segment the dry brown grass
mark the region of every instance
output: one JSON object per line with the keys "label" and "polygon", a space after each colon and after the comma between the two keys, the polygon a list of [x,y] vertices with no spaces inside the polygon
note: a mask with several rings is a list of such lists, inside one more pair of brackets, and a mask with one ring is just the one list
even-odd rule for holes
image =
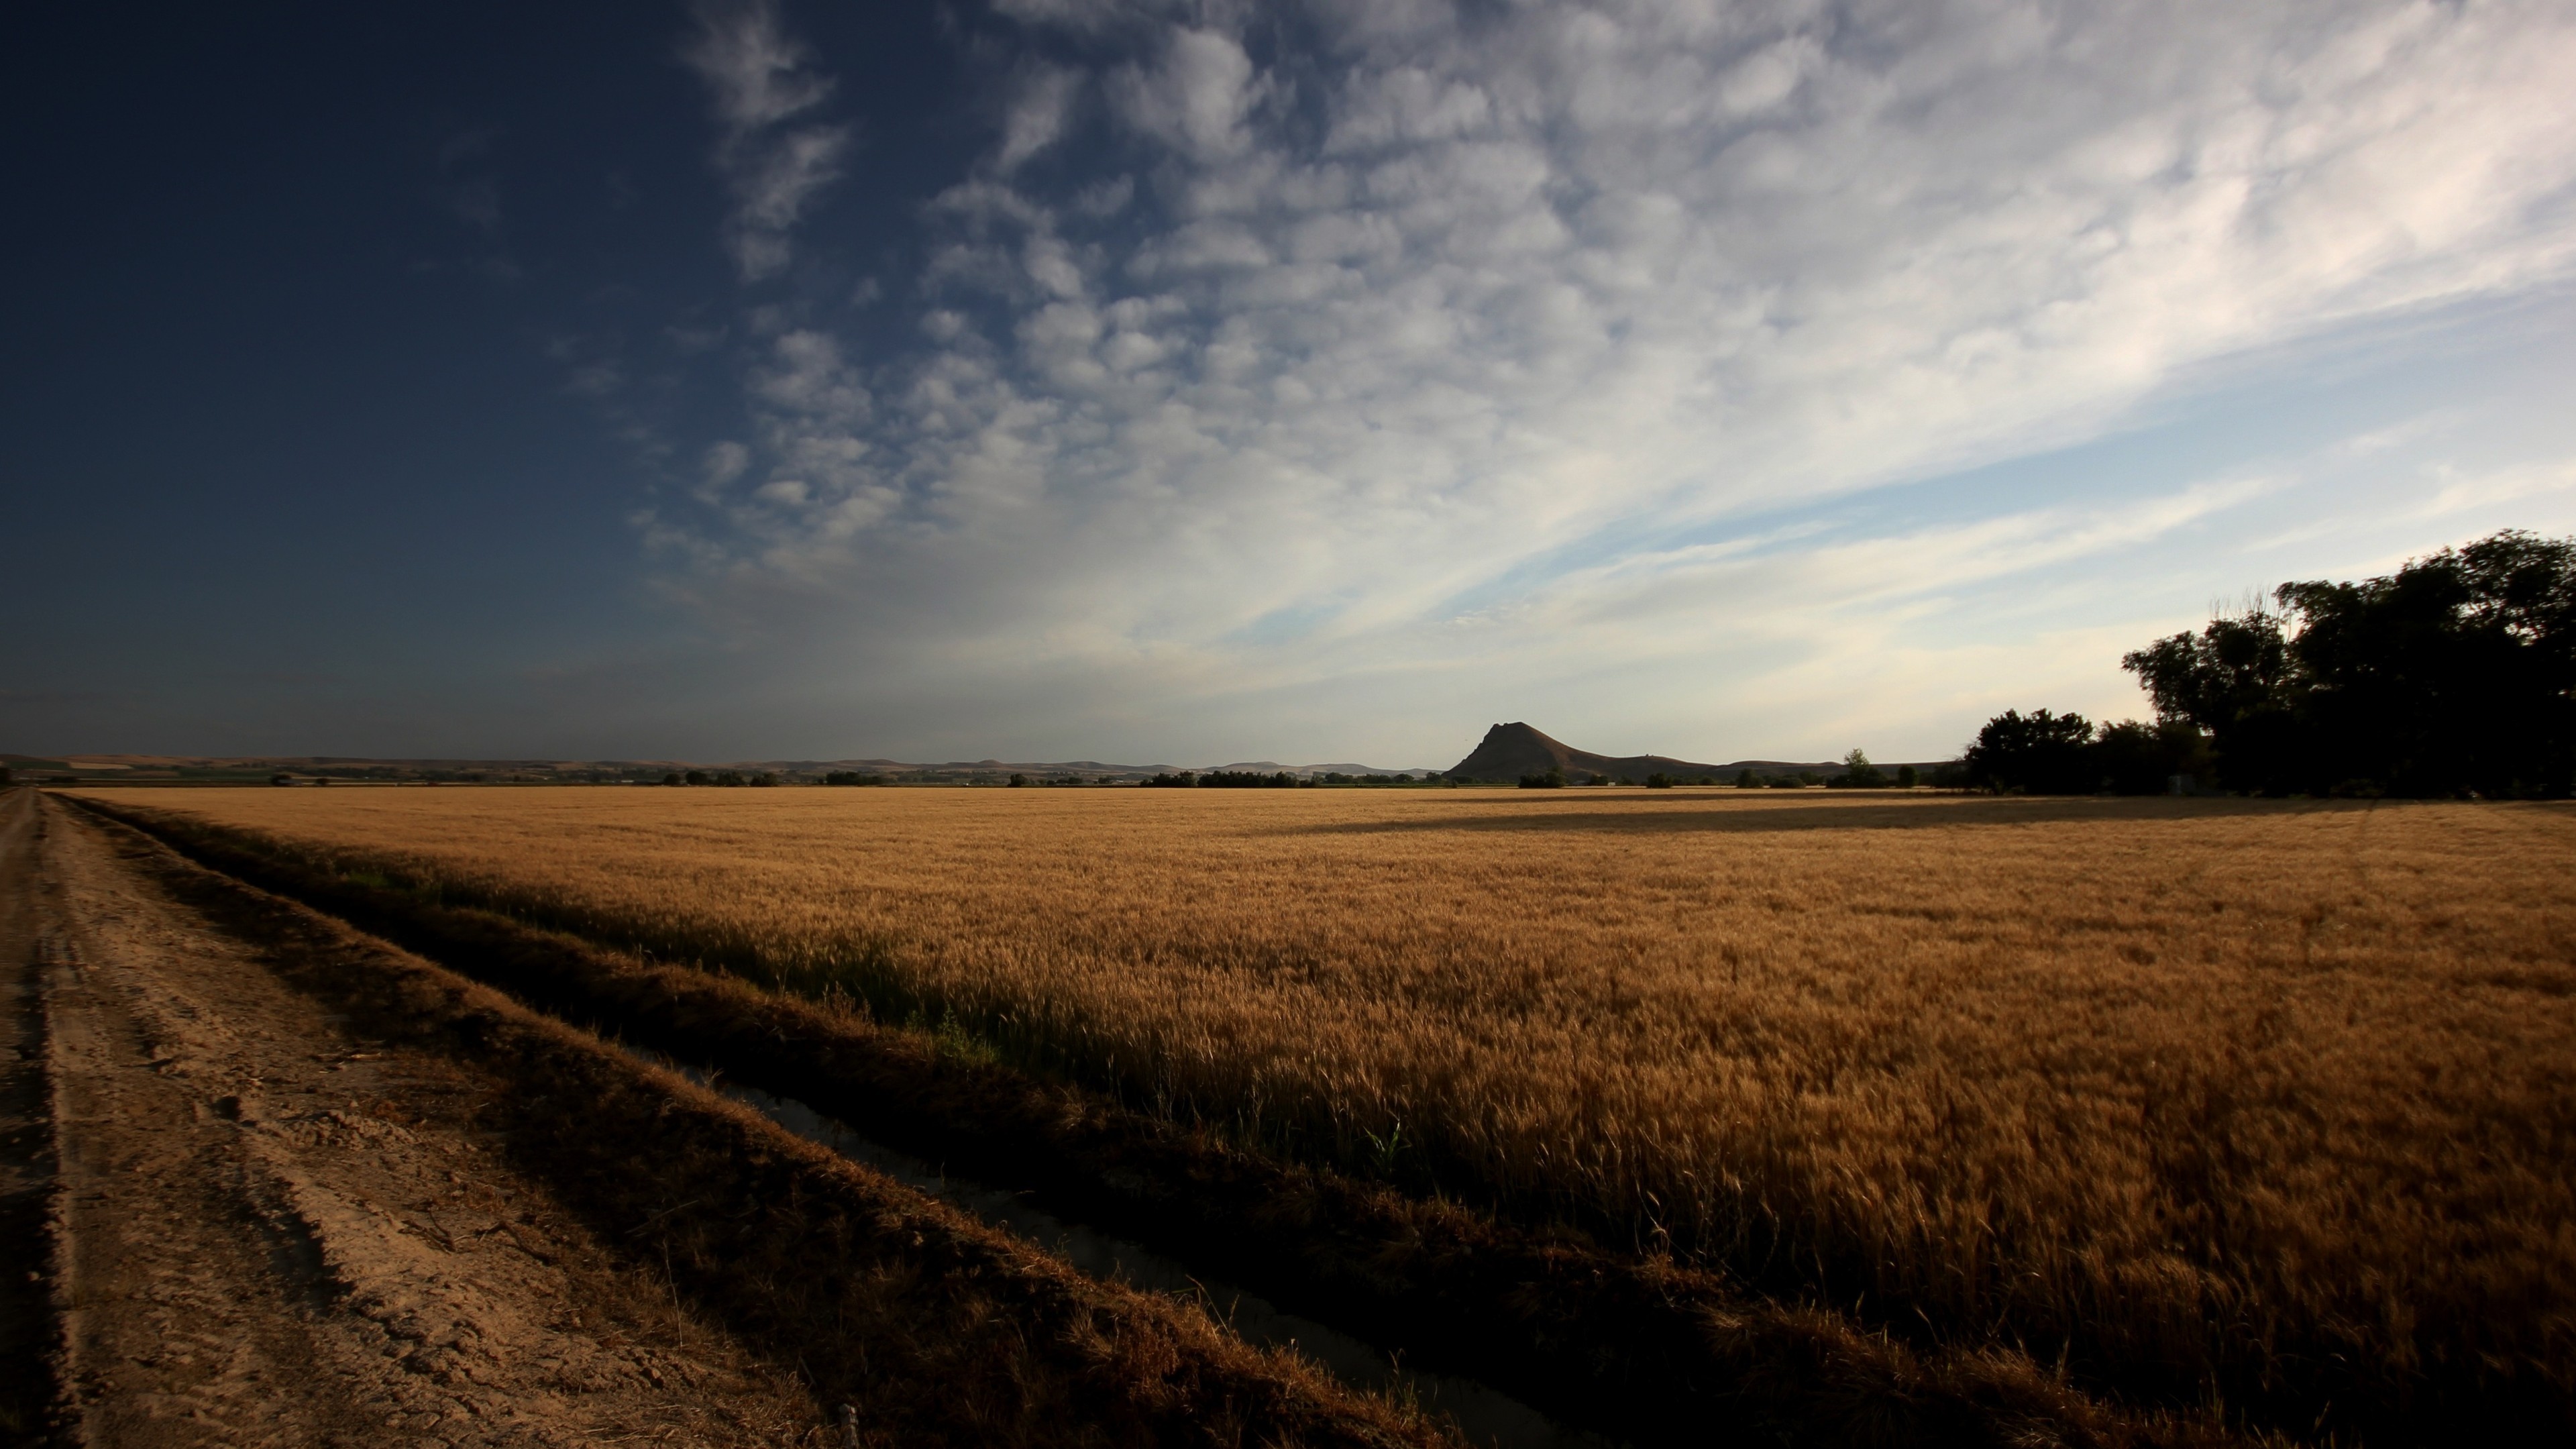
{"label": "dry brown grass", "polygon": [[597,936],[947,1021],[1003,1051],[1286,1150],[1551,1213],[1945,1344],[2015,1344],[2131,1394],[2223,1397],[2293,1429],[2329,1404],[2401,1407],[2411,1395],[2522,1401],[2544,1421],[2566,1414],[2576,1348],[2576,814],[2555,806],[1998,801],[1684,793],[407,790],[117,792],[115,797],[331,848]]}

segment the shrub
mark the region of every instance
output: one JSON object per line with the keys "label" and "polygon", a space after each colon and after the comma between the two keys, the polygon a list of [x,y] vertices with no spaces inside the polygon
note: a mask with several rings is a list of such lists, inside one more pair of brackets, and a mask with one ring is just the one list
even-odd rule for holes
{"label": "shrub", "polygon": [[1887,784],[1886,778],[1859,748],[1855,748],[1846,755],[1844,773],[1825,782],[1832,788],[1880,788]]}

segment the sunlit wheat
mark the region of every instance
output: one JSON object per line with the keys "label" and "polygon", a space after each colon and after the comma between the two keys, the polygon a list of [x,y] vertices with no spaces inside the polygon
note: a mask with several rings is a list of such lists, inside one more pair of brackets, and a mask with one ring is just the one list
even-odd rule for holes
{"label": "sunlit wheat", "polygon": [[1159,1110],[1399,1181],[1585,1222],[1617,1240],[1723,1266],[1758,1286],[1955,1342],[2015,1343],[2138,1386],[2315,1396],[2343,1379],[2417,1375],[2567,1386],[2576,1352],[2576,813],[2539,805],[1997,800],[1662,792],[333,789],[118,794],[319,845],[594,935],[923,1018]]}

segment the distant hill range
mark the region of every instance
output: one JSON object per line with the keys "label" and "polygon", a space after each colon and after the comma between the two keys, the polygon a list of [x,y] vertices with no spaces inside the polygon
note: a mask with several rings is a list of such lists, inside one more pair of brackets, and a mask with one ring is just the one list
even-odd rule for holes
{"label": "distant hill range", "polygon": [[906,783],[999,783],[1018,773],[1037,781],[1077,779],[1086,783],[1130,783],[1187,769],[1301,777],[1410,775],[1418,781],[1440,777],[1506,784],[1557,769],[1576,782],[1592,777],[1641,783],[1656,773],[1683,780],[1734,777],[1747,769],[1765,777],[1839,773],[1840,762],[1745,760],[1714,764],[1653,755],[1608,756],[1574,748],[1522,722],[1492,725],[1478,747],[1451,769],[1373,766],[1352,762],[1285,765],[1270,759],[1195,766],[1121,764],[1090,760],[1042,762],[989,759],[930,763],[877,758],[731,761],[370,758],[81,754],[45,757],[0,752],[0,761],[21,781],[244,784],[282,775],[301,780],[521,783],[658,783],[666,774],[694,770],[766,774],[788,783],[818,782],[833,774],[869,775]]}
{"label": "distant hill range", "polygon": [[1493,724],[1477,748],[1448,772],[1450,778],[1508,782],[1557,770],[1572,778],[1590,775],[1641,782],[1654,773],[1680,777],[1734,776],[1749,768],[1759,774],[1793,774],[1804,771],[1839,772],[1840,762],[1802,762],[1767,760],[1743,760],[1721,765],[1650,755],[1613,757],[1573,748],[1522,722]]}
{"label": "distant hill range", "polygon": [[1345,762],[1290,766],[1267,760],[1187,767],[1167,764],[1135,765],[1086,760],[1050,762],[986,760],[931,763],[884,759],[708,761],[209,756],[90,754],[43,756],[0,752],[0,761],[19,781],[96,783],[248,783],[274,778],[499,783],[657,783],[667,774],[694,770],[773,775],[788,782],[814,781],[835,773],[873,775],[911,783],[998,783],[1017,773],[1036,779],[1131,782],[1190,769],[1268,774],[1432,777],[1434,767],[1383,767]]}

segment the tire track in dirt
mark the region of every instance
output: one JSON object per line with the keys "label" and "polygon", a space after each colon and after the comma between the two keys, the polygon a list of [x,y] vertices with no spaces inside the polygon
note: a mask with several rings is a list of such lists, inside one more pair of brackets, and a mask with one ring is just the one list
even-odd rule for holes
{"label": "tire track in dirt", "polygon": [[[1345,1392],[1300,1357],[1248,1347],[1184,1303],[1089,1279],[1044,1252],[782,1131],[762,1117],[332,919],[196,865],[125,825],[46,801],[41,903],[51,965],[52,1077],[69,1260],[64,1363],[87,1442],[112,1444],[397,1443],[736,1443],[1285,1446],[1430,1449],[1447,1437],[1413,1410]],[[0,894],[36,891],[22,871]]]}
{"label": "tire track in dirt", "polygon": [[51,1084],[60,1157],[59,1226],[65,1262],[62,1369],[83,1442],[99,1445],[394,1443],[565,1446],[630,1435],[712,1445],[778,1444],[805,1436],[823,1421],[810,1395],[612,1264],[578,1224],[466,1134],[437,1124],[434,1102],[476,1089],[451,1062],[357,1040],[264,969],[254,949],[222,937],[127,868],[97,831],[50,811],[39,878],[14,870],[11,895],[36,898]]}

